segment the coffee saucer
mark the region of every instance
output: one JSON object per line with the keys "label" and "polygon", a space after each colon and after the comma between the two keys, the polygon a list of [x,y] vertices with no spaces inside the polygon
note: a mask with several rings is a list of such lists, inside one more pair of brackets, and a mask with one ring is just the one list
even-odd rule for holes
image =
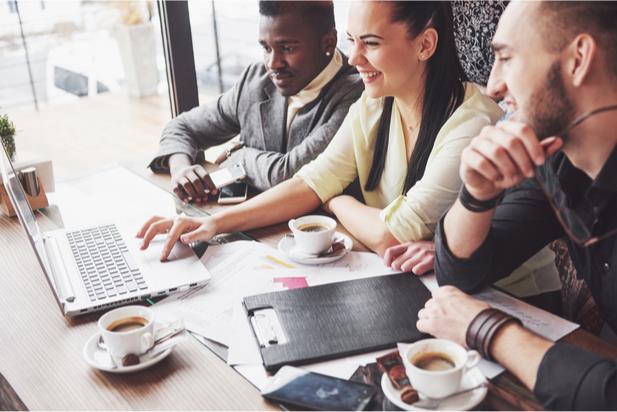
{"label": "coffee saucer", "polygon": [[330,255],[319,257],[311,255],[308,255],[296,249],[295,241],[293,237],[288,235],[284,236],[278,243],[278,249],[286,256],[290,259],[298,263],[308,265],[313,265],[324,264],[336,261],[340,259],[353,249],[353,241],[349,237],[339,232],[335,232],[333,239],[333,242],[342,241],[345,247]]}
{"label": "coffee saucer", "polygon": [[140,356],[140,364],[129,366],[122,366],[116,367],[107,351],[101,348],[98,344],[101,334],[98,332],[89,338],[84,347],[82,355],[88,364],[93,367],[100,370],[113,373],[128,373],[140,371],[149,367],[163,360],[173,351],[175,344],[160,352],[153,349],[154,353],[152,356],[148,354]]}
{"label": "coffee saucer", "polygon": [[[473,408],[483,401],[487,394],[488,388],[484,385],[473,390],[449,397],[441,402],[437,408],[430,410],[469,410]],[[381,381],[382,391],[388,400],[397,407],[403,410],[429,410],[424,408],[415,407],[402,401],[400,397],[400,391],[394,388],[386,375],[383,375]],[[462,391],[466,388],[472,388],[486,382],[486,379],[478,367],[474,367],[465,374],[460,390]],[[424,397],[420,394],[421,399]]]}

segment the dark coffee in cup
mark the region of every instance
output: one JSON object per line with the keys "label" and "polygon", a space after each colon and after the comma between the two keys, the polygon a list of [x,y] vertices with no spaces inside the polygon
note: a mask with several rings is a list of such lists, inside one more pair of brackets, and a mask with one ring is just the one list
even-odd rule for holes
{"label": "dark coffee in cup", "polygon": [[416,355],[411,361],[413,365],[421,369],[429,371],[444,371],[450,369],[455,368],[456,364],[447,354],[439,352],[424,352]]}
{"label": "dark coffee in cup", "polygon": [[298,230],[300,230],[304,232],[318,232],[325,231],[329,229],[328,227],[319,223],[307,223],[298,226]]}
{"label": "dark coffee in cup", "polygon": [[149,324],[148,320],[143,317],[139,316],[133,316],[116,320],[109,325],[106,329],[112,332],[126,332],[144,327]]}

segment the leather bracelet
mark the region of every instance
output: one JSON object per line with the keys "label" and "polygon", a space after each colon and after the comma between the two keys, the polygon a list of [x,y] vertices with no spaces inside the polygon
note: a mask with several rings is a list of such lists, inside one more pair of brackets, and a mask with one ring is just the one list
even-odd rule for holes
{"label": "leather bracelet", "polygon": [[503,192],[497,196],[491,199],[485,200],[480,200],[476,198],[467,190],[465,185],[463,184],[459,193],[459,199],[462,205],[468,210],[472,212],[477,213],[485,212],[492,209],[496,207],[496,206],[503,197]]}
{"label": "leather bracelet", "polygon": [[522,325],[520,320],[504,312],[494,308],[486,308],[476,315],[468,327],[466,334],[466,343],[469,348],[476,350],[485,358],[490,360],[494,360],[490,353],[491,342],[499,329],[509,322],[514,321]]}

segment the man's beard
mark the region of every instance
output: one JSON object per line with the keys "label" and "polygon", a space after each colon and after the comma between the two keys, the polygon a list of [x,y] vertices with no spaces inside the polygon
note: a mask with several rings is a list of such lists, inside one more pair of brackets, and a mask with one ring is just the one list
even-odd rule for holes
{"label": "man's beard", "polygon": [[[575,117],[576,111],[575,107],[568,95],[561,74],[560,62],[556,61],[551,66],[547,74],[546,83],[531,96],[527,111],[527,117],[530,125],[535,130],[536,134],[540,140],[547,137],[554,136],[558,136],[562,131],[567,128]],[[567,136],[559,136],[565,139]]]}

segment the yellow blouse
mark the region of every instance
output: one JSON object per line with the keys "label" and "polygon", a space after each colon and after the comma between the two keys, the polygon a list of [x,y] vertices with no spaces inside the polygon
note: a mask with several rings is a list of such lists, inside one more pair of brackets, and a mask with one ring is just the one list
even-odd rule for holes
{"label": "yellow blouse", "polygon": [[456,199],[461,183],[459,175],[460,154],[472,138],[477,135],[484,126],[494,124],[502,115],[502,111],[494,101],[481,93],[477,87],[470,83],[466,83],[464,101],[440,129],[429,157],[423,177],[403,195],[403,188],[408,168],[401,116],[395,100],[393,106],[386,160],[381,180],[373,192],[364,190],[371,166],[378,127],[384,102],[383,98],[373,99],[363,93],[359,100],[351,106],[348,115],[326,150],[297,173],[318,196],[324,202],[339,194],[358,176],[366,205],[383,209],[380,216],[396,239],[401,242],[432,238],[437,222],[445,211]]}

